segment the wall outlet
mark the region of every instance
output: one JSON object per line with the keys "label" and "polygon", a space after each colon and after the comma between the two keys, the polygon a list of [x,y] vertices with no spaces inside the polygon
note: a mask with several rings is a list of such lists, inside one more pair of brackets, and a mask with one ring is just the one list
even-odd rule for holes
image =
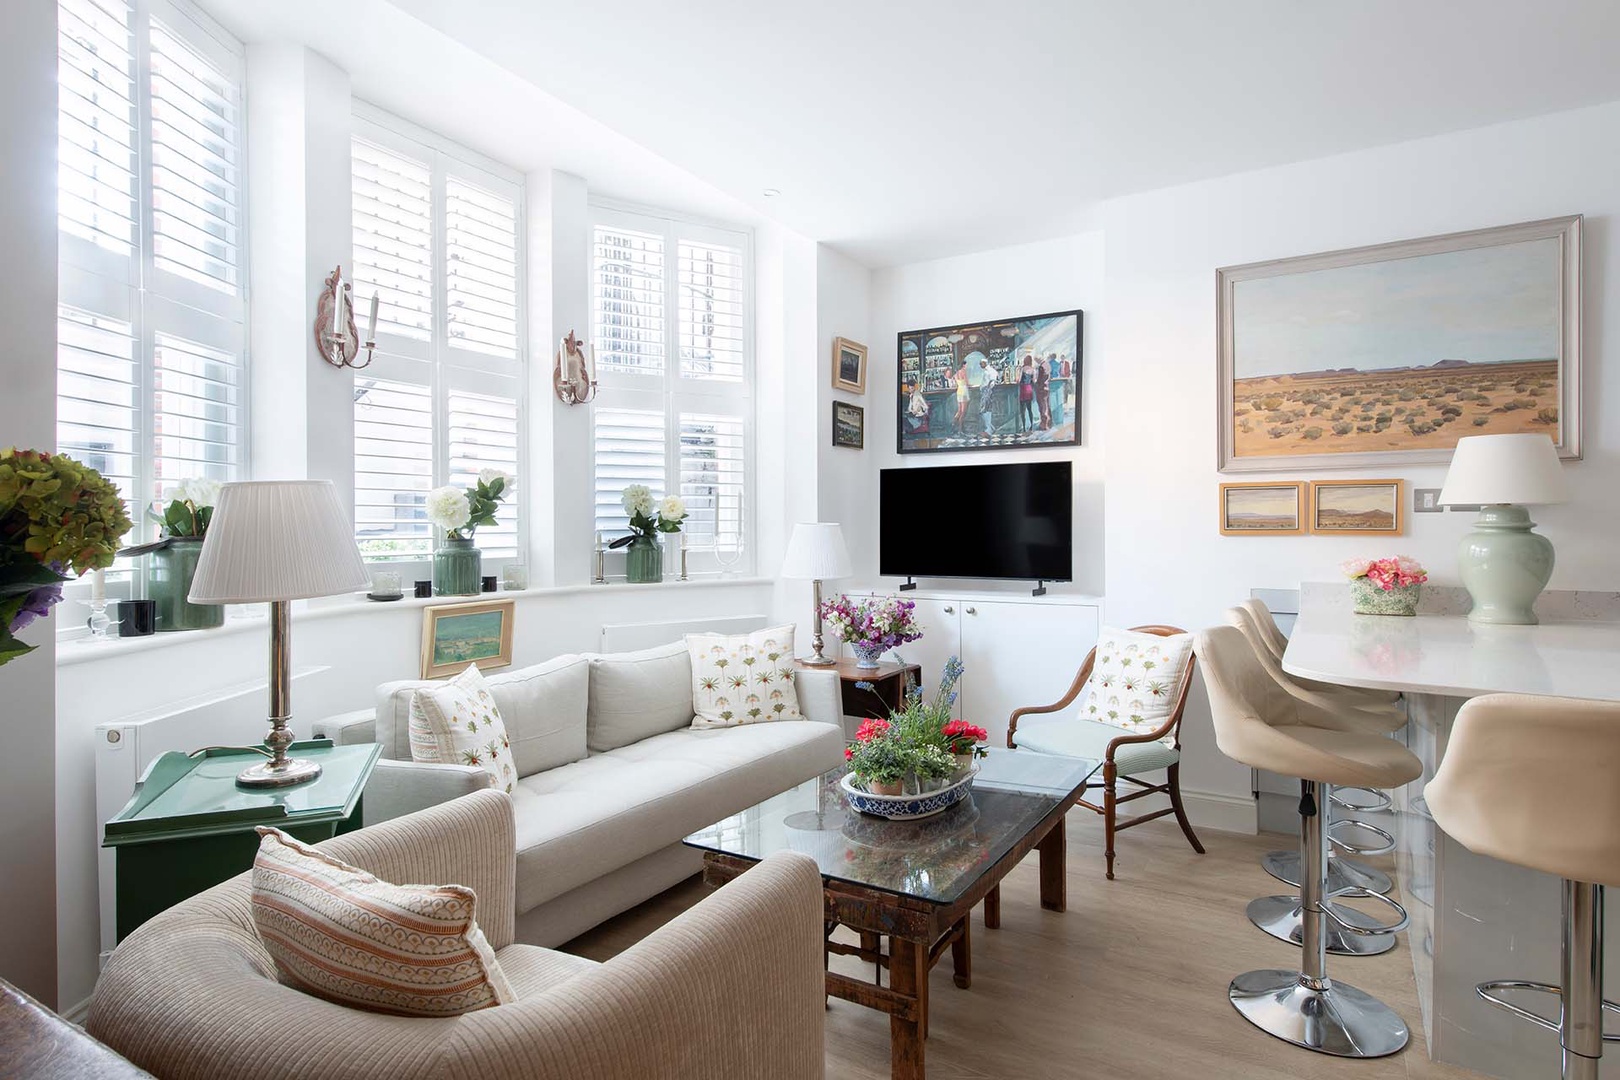
{"label": "wall outlet", "polygon": [[1442,513],[1445,508],[1440,504],[1439,499],[1441,489],[1429,488],[1413,488],[1413,512],[1418,513]]}

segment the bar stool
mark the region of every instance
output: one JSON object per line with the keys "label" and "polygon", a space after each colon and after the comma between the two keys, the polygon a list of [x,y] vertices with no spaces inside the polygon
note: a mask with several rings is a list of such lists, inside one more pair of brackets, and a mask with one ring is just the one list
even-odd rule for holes
{"label": "bar stool", "polygon": [[[1217,626],[1196,635],[1195,648],[1209,693],[1217,743],[1223,754],[1243,764],[1301,778],[1301,857],[1305,872],[1302,896],[1302,970],[1262,969],[1239,975],[1229,985],[1229,1000],[1247,1020],[1273,1036],[1314,1051],[1343,1057],[1372,1058],[1399,1052],[1410,1038],[1407,1026],[1393,1010],[1358,988],[1329,980],[1326,968],[1326,931],[1331,924],[1350,933],[1365,933],[1336,914],[1327,885],[1327,837],[1320,808],[1335,785],[1392,788],[1419,777],[1422,765],[1406,748],[1380,735],[1327,729],[1305,723],[1310,708],[1270,678],[1239,629]],[[1379,931],[1392,934],[1407,927],[1407,914],[1398,902],[1378,894],[1369,894],[1395,911],[1398,920]]]}
{"label": "bar stool", "polygon": [[[1620,1011],[1620,1005],[1603,1000],[1603,943],[1605,886],[1620,883],[1620,707],[1620,703],[1496,693],[1469,700],[1457,714],[1440,768],[1424,790],[1435,823],[1470,851],[1563,878],[1562,960],[1560,986],[1525,980],[1499,980],[1479,984],[1475,990],[1485,1001],[1560,1034],[1563,1080],[1597,1080],[1604,1042],[1620,1039],[1603,1033],[1603,1010]],[[1556,1022],[1499,996],[1502,990],[1538,991],[1558,996],[1560,1008]]]}
{"label": "bar stool", "polygon": [[[1288,642],[1287,636],[1283,634],[1269,608],[1260,600],[1252,598],[1243,602],[1241,606],[1248,614],[1261,634],[1265,645],[1280,663],[1283,658]],[[1399,692],[1346,686],[1295,677],[1296,682],[1308,689],[1339,695],[1365,706],[1391,705],[1400,698]]]}
{"label": "bar stool", "polygon": [[[1383,736],[1406,725],[1405,711],[1388,705],[1360,707],[1329,693],[1305,689],[1281,668],[1278,658],[1263,643],[1261,629],[1247,607],[1233,607],[1226,614],[1228,624],[1239,630],[1259,664],[1276,684],[1305,706],[1300,715],[1302,724],[1374,736]],[[1363,812],[1380,810],[1379,804],[1343,799],[1336,790],[1324,799],[1328,822],[1323,826],[1331,846],[1328,853],[1328,891],[1335,896],[1362,896],[1388,893],[1394,886],[1388,875],[1375,866],[1339,855],[1340,851],[1364,855],[1386,854],[1396,846],[1393,834],[1372,824],[1354,819],[1331,820],[1332,805]],[[1334,904],[1338,920],[1358,926],[1360,932],[1347,932],[1334,925],[1328,928],[1326,950],[1333,955],[1377,955],[1395,948],[1395,936],[1381,931],[1382,923],[1351,907]],[[1302,941],[1303,907],[1299,896],[1273,896],[1259,897],[1249,905],[1248,914],[1254,925],[1272,936],[1298,945]],[[1262,867],[1273,877],[1298,889],[1302,883],[1302,860],[1298,850],[1269,852],[1262,860]],[[1375,837],[1372,844],[1358,844],[1338,834],[1355,829]]]}

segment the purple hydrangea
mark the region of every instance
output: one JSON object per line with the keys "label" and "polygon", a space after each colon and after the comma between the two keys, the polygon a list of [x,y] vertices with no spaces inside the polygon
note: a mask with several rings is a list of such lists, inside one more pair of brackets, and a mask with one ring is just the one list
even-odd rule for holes
{"label": "purple hydrangea", "polygon": [[46,617],[53,606],[62,599],[62,583],[54,583],[34,589],[26,595],[22,606],[11,621],[8,632],[15,634],[26,628],[38,619]]}

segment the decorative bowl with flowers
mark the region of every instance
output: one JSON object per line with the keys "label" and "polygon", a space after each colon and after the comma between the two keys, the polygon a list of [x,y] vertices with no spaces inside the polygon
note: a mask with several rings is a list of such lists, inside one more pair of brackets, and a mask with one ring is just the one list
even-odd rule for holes
{"label": "decorative bowl with flowers", "polygon": [[1341,569],[1349,580],[1353,609],[1357,614],[1407,616],[1416,615],[1422,584],[1428,580],[1428,573],[1417,560],[1404,555],[1377,559],[1352,559],[1342,564]]}

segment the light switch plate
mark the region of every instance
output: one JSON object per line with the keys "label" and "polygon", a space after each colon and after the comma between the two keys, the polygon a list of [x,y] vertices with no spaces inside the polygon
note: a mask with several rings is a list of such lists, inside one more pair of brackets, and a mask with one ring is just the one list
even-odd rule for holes
{"label": "light switch plate", "polygon": [[1413,513],[1442,513],[1445,508],[1440,504],[1439,500],[1441,489],[1427,488],[1413,488]]}

